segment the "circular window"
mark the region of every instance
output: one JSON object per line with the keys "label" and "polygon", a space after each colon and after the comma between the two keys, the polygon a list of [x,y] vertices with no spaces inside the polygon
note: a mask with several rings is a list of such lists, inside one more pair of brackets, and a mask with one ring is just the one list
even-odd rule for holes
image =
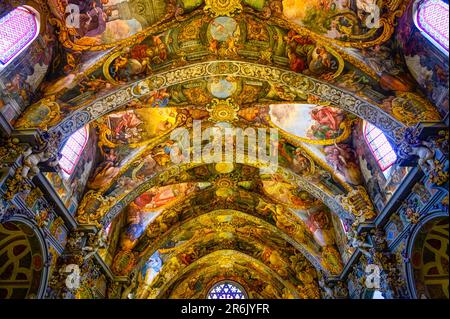
{"label": "circular window", "polygon": [[207,299],[249,299],[245,291],[241,285],[235,282],[229,281],[222,281],[215,284],[209,291]]}
{"label": "circular window", "polygon": [[417,298],[424,299],[449,299],[449,265],[448,261],[449,237],[449,221],[448,217],[440,217],[432,220],[426,223],[419,231],[414,240],[413,248],[411,258],[411,262],[415,284]]}

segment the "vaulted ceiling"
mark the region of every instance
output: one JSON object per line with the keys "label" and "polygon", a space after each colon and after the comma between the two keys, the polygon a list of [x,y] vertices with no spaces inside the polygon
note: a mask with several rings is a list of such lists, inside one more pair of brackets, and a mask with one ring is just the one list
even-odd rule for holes
{"label": "vaulted ceiling", "polygon": [[[283,1],[193,0],[168,1],[156,0],[103,1],[50,0],[50,24],[57,30],[61,65],[42,86],[43,98],[28,108],[15,124],[17,130],[37,128],[60,134],[63,141],[88,123],[95,139],[96,161],[75,216],[80,224],[110,227],[110,247],[104,254],[116,276],[131,276],[135,282],[133,293],[139,298],[203,296],[211,285],[221,279],[237,280],[253,297],[320,298],[318,280],[322,276],[339,276],[345,262],[343,255],[353,250],[344,242],[341,223],[375,219],[377,212],[368,196],[353,142],[356,127],[364,120],[380,128],[395,142],[401,138],[404,129],[421,121],[440,120],[440,114],[416,89],[402,61],[393,52],[383,53],[395,30],[396,20],[405,10],[407,1],[341,1],[287,0]],[[195,151],[196,126],[201,121],[203,129],[210,128],[235,153],[241,151],[246,159],[251,150],[226,139],[226,129],[278,129],[280,133],[275,171],[264,172],[261,161],[228,160],[188,162],[186,157]],[[67,25],[66,6],[80,4],[80,26]],[[173,133],[183,127],[189,135],[185,144],[180,146]],[[95,2],[95,20],[85,20]],[[179,162],[174,162],[171,153],[178,154]],[[390,72],[389,65],[396,65],[396,72]],[[380,20],[372,19],[379,12]]]}

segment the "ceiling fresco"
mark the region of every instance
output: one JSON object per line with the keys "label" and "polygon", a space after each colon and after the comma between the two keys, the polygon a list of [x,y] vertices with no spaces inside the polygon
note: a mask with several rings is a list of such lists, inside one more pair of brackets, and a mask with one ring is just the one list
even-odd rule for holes
{"label": "ceiling fresco", "polygon": [[[368,150],[361,137],[365,120],[383,130],[393,145],[399,143],[406,129],[422,122],[442,120],[439,112],[421,93],[398,54],[391,52],[391,40],[398,18],[404,12],[407,1],[393,0],[285,0],[281,1],[255,0],[49,0],[48,5],[51,15],[49,22],[56,30],[61,58],[54,66],[56,76],[48,77],[41,86],[39,96],[14,123],[15,130],[25,132],[34,129],[58,135],[61,145],[80,128],[89,127],[89,166],[66,184],[86,187],[77,199],[65,192],[60,198],[70,198],[75,220],[82,226],[108,230],[108,248],[100,254],[112,272],[128,284],[121,298],[205,298],[210,288],[222,279],[239,283],[251,298],[322,298],[318,282],[324,278],[338,278],[353,251],[346,237],[350,228],[375,219],[384,208],[373,204],[367,157]],[[268,158],[251,159],[255,149],[250,142],[239,145],[238,133],[252,131]],[[393,167],[391,193],[395,192],[408,170]],[[204,151],[231,151],[237,157],[209,160]],[[276,152],[275,170],[268,170],[271,151]],[[278,132],[278,141],[271,140],[273,130]],[[177,131],[187,134],[181,143]],[[205,140],[202,129],[210,133],[209,140]],[[55,174],[49,174],[51,183],[56,183]]]}

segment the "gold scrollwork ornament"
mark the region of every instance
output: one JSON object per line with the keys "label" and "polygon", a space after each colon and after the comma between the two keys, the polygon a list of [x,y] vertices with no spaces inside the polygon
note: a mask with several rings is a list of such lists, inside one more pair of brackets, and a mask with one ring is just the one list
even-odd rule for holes
{"label": "gold scrollwork ornament", "polygon": [[205,4],[204,11],[208,14],[214,17],[223,16],[228,16],[232,17],[240,13],[243,9],[242,5],[239,0],[205,0]]}
{"label": "gold scrollwork ornament", "polygon": [[449,178],[449,174],[445,167],[445,163],[442,163],[436,160],[435,163],[435,167],[430,173],[430,182],[438,186],[442,186],[446,184],[448,182]]}
{"label": "gold scrollwork ornament", "polygon": [[371,220],[377,216],[376,212],[370,199],[365,189],[361,186],[357,186],[354,190],[348,193],[347,196],[338,196],[338,200],[344,209],[349,212],[358,219],[359,222],[363,222],[367,220]]}

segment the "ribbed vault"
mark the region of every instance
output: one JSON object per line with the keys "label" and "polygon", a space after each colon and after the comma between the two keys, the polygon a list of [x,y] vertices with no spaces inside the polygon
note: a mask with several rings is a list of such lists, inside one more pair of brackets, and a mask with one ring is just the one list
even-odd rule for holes
{"label": "ribbed vault", "polygon": [[[163,288],[159,298],[205,298],[208,290],[217,280],[226,279],[231,279],[236,281],[241,284],[252,299],[300,298],[295,288],[290,283],[285,281],[263,263],[245,254],[230,250],[222,250],[209,255],[187,268],[179,275],[177,280],[170,282],[167,286]],[[194,281],[199,280],[198,285],[194,286]],[[217,259],[223,262],[217,265]]]}
{"label": "ribbed vault", "polygon": [[[127,236],[123,237],[120,246],[123,251],[131,250],[145,262],[161,244],[167,241],[177,229],[187,224],[202,218],[202,216],[215,210],[226,209],[233,209],[241,211],[245,214],[239,216],[259,225],[264,225],[269,228],[271,232],[277,232],[279,236],[292,244],[301,252],[315,265],[328,273],[336,274],[341,271],[340,256],[335,244],[332,220],[327,208],[316,203],[301,211],[293,211],[284,205],[275,203],[269,198],[241,189],[226,189],[214,188],[205,190],[200,193],[190,195],[185,201],[176,203],[159,213],[148,225],[141,237],[131,239]],[[311,228],[311,222],[318,218],[321,222],[318,230]],[[136,224],[126,225],[127,229],[132,229]]]}

